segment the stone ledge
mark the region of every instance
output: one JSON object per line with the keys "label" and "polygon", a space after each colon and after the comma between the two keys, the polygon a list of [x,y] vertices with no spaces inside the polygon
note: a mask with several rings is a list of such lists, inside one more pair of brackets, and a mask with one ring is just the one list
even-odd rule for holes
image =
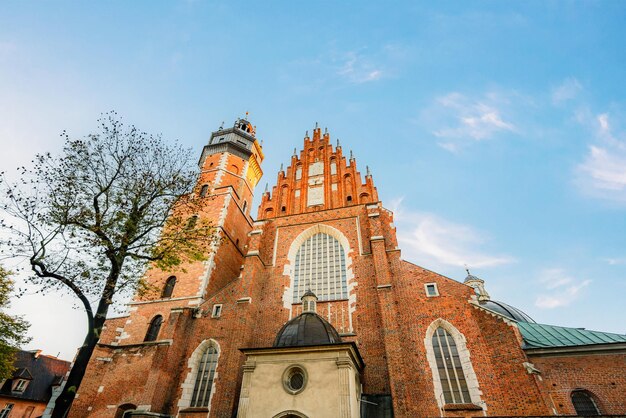
{"label": "stone ledge", "polygon": [[478,405],[471,403],[460,403],[456,404],[444,404],[443,409],[448,411],[463,410],[482,410],[482,407]]}

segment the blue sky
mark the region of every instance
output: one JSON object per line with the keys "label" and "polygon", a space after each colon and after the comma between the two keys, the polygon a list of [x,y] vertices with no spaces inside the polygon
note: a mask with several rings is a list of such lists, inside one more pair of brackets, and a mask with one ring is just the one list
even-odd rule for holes
{"label": "blue sky", "polygon": [[[626,47],[626,5],[622,2],[403,2],[249,2],[9,2],[3,3],[0,19],[0,167],[10,171],[29,161],[34,153],[59,150],[62,129],[80,137],[94,129],[99,114],[114,109],[139,128],[181,141],[199,152],[213,130],[248,111],[266,150],[264,182],[274,183],[280,164],[288,162],[294,147],[300,147],[304,133],[318,122],[353,152],[362,171],[369,164],[384,205],[395,211],[403,258],[458,280],[465,278],[464,264],[484,280],[493,298],[519,307],[539,322],[625,333],[626,249]],[[64,307],[71,297],[30,295],[14,302],[13,311],[23,313],[32,323],[33,346],[71,358],[85,328],[80,312]]]}

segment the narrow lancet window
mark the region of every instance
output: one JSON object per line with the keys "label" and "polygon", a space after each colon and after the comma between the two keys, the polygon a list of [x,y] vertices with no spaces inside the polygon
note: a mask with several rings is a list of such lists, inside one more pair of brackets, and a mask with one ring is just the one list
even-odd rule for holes
{"label": "narrow lancet window", "polygon": [[208,407],[210,398],[217,365],[218,355],[218,349],[213,345],[209,345],[203,353],[199,364],[190,407]]}
{"label": "narrow lancet window", "polygon": [[159,333],[162,322],[163,319],[161,315],[156,315],[151,322],[145,337],[144,342],[147,342],[156,341],[157,338]]}
{"label": "narrow lancet window", "polygon": [[176,282],[176,277],[174,276],[170,276],[167,280],[162,292],[161,298],[163,299],[170,298],[172,295]]}

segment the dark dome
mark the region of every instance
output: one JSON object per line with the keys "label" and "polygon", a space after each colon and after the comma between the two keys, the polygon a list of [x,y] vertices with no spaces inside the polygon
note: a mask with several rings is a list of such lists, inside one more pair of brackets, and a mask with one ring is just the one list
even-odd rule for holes
{"label": "dark dome", "polygon": [[332,325],[314,312],[304,312],[286,323],[277,334],[273,347],[286,347],[315,345],[332,344],[342,342],[338,333]]}
{"label": "dark dome", "polygon": [[473,275],[468,272],[468,274],[464,280],[464,283],[467,283],[468,281],[477,280],[483,282],[483,280],[479,278],[478,277]]}
{"label": "dark dome", "polygon": [[525,313],[522,311],[505,303],[491,300],[486,301],[480,301],[480,306],[484,307],[488,309],[501,314],[511,319],[521,322],[535,323],[535,321]]}

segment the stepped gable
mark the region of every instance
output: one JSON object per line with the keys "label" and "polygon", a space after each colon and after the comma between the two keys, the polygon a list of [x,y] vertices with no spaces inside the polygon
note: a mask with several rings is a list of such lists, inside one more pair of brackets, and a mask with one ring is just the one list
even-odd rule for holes
{"label": "stepped gable", "polygon": [[263,193],[258,215],[259,220],[297,214],[377,202],[378,196],[371,174],[367,172],[363,183],[361,174],[357,169],[356,161],[350,152],[348,158],[344,156],[342,147],[338,140],[335,148],[331,143],[331,138],[328,132],[322,134],[321,128],[315,127],[312,139],[306,134],[303,148],[297,156],[295,148],[288,167],[284,170],[282,166],[279,171],[276,185],[272,189],[271,193],[267,190]]}

